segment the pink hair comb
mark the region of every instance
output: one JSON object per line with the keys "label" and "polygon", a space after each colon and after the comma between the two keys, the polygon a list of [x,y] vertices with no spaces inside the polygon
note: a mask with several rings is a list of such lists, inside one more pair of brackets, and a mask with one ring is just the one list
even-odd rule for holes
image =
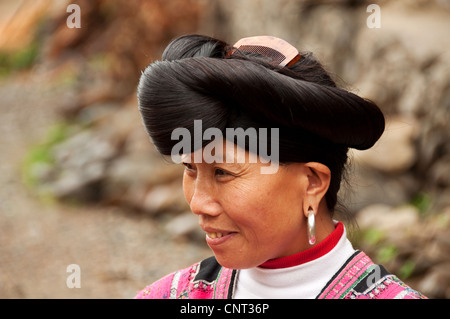
{"label": "pink hair comb", "polygon": [[229,52],[227,56],[234,54],[237,50],[242,52],[255,53],[262,55],[271,59],[273,62],[281,67],[290,66],[297,62],[301,56],[296,48],[284,40],[273,36],[255,36],[241,39],[234,44],[233,49]]}

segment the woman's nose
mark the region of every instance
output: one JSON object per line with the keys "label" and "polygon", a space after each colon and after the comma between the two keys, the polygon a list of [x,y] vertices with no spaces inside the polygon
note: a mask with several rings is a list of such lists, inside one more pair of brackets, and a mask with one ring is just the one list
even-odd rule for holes
{"label": "woman's nose", "polygon": [[220,204],[219,204],[214,191],[212,187],[206,184],[196,183],[196,184],[193,190],[192,195],[189,202],[190,208],[193,213],[199,215],[204,215],[217,216],[220,212]]}

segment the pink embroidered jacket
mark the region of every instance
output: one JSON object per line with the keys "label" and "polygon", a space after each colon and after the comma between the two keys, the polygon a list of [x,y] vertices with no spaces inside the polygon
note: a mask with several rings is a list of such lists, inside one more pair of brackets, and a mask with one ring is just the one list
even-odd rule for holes
{"label": "pink embroidered jacket", "polygon": [[[366,254],[360,251],[356,251],[330,280],[316,298],[321,299],[422,299],[427,297],[409,287],[394,275],[387,272],[383,266],[374,264]],[[183,298],[196,299],[218,299],[233,298],[237,271],[239,271],[222,267],[213,256],[184,269],[174,272],[162,278],[139,292],[134,298],[139,299],[179,299]]]}

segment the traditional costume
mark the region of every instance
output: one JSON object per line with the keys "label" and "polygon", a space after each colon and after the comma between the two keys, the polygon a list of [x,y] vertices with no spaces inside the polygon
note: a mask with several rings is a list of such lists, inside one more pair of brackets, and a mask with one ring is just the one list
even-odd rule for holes
{"label": "traditional costume", "polygon": [[305,251],[289,256],[270,260],[257,267],[239,270],[222,267],[215,258],[211,257],[182,270],[176,271],[162,278],[139,292],[135,298],[169,299],[187,298],[192,299],[259,298],[274,299],[278,298],[289,299],[293,298],[344,299],[417,299],[426,297],[409,287],[394,275],[389,273],[383,266],[374,264],[368,256],[362,251],[354,250],[350,242],[347,238],[345,228],[342,223],[338,222],[335,229],[325,240]]}

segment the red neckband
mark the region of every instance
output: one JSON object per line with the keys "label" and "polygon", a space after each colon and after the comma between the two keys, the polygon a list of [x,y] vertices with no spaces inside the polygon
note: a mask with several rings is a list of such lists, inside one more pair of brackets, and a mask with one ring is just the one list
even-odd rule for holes
{"label": "red neckband", "polygon": [[338,222],[336,226],[334,231],[318,244],[306,250],[292,255],[279,258],[271,259],[265,262],[259,266],[260,268],[273,269],[286,268],[295,266],[309,262],[323,256],[332,250],[337,244],[342,236],[344,229],[342,222]]}

